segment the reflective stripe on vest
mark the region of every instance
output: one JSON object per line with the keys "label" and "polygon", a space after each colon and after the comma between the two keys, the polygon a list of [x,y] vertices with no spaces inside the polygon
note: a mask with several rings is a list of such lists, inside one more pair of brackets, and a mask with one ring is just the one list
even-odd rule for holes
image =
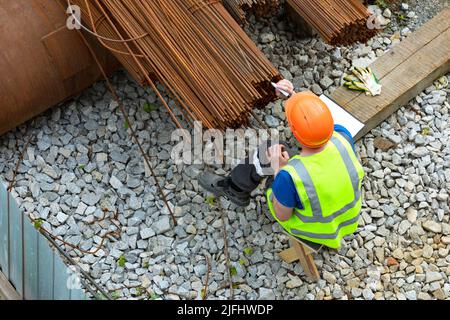
{"label": "reflective stripe on vest", "polygon": [[307,232],[291,228],[291,232],[296,235],[300,236],[304,236],[312,238],[323,239],[334,239],[338,236],[339,232],[343,227],[351,225],[358,222],[359,216],[358,214],[357,216],[350,220],[342,222],[342,223],[338,225],[337,229],[334,234],[326,233],[317,233]]}
{"label": "reflective stripe on vest", "polygon": [[316,189],[307,170],[306,169],[301,160],[297,159],[292,160],[290,164],[294,167],[297,173],[302,180],[304,186],[313,212],[313,217],[303,216],[296,208],[295,212],[296,216],[303,222],[318,222],[327,223],[332,221],[337,217],[354,207],[360,199],[361,195],[359,187],[359,178],[357,170],[347,150],[341,141],[337,137],[332,137],[331,141],[337,148],[344,162],[351,179],[354,193],[354,197],[353,201],[349,203],[331,215],[324,217]]}

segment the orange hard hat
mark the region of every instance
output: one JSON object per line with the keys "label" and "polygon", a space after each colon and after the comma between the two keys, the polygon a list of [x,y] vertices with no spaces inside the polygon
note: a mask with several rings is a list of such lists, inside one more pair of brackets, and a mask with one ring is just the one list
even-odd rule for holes
{"label": "orange hard hat", "polygon": [[301,144],[302,145],[311,148],[319,148],[325,145],[332,137],[334,130],[334,121],[331,112],[327,106],[318,96],[311,92],[301,92],[293,95],[286,103],[285,107],[287,120],[294,135]]}

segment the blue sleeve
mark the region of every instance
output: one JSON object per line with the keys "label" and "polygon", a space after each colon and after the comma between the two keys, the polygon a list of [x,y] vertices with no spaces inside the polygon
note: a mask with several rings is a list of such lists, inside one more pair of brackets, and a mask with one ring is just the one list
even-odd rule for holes
{"label": "blue sleeve", "polygon": [[346,139],[351,145],[355,153],[356,153],[355,144],[354,140],[351,134],[348,129],[347,130],[344,126],[337,124],[334,126],[334,130],[344,136]]}
{"label": "blue sleeve", "polygon": [[284,206],[290,208],[296,208],[303,209],[303,206],[299,197],[292,179],[290,175],[285,171],[281,170],[276,177],[272,187],[273,192],[278,202]]}

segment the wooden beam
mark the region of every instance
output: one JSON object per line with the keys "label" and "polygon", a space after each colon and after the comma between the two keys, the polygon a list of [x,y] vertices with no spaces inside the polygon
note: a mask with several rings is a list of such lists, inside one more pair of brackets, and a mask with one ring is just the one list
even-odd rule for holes
{"label": "wooden beam", "polygon": [[8,280],[4,274],[0,271],[0,295],[1,297],[6,299],[7,300],[22,300],[21,296],[18,294],[12,285]]}
{"label": "wooden beam", "polygon": [[337,89],[331,96],[333,100],[365,124],[365,128],[359,133],[356,139],[360,138],[384,120],[399,108],[406,104],[442,75],[450,71],[450,14],[450,8],[447,8],[391,50],[376,60],[371,66],[383,85],[382,95],[375,97],[367,96],[363,93],[351,91],[343,87]]}
{"label": "wooden beam", "polygon": [[307,254],[304,246],[299,242],[294,239],[293,239],[291,244],[296,252],[297,255],[299,259],[301,265],[305,273],[310,279],[314,281],[318,281],[320,279],[320,275],[317,269],[317,267],[314,261],[312,254]]}
{"label": "wooden beam", "polygon": [[[450,15],[450,9],[446,9],[425,24],[404,40],[376,60],[371,65],[372,69],[376,71],[378,78],[382,79],[399,65],[418,51],[427,44],[432,41],[449,27]],[[333,93],[333,99],[341,104],[347,104],[352,100],[364,94],[356,91],[351,91],[344,88],[340,88]]]}
{"label": "wooden beam", "polygon": [[[279,253],[280,258],[287,263],[292,263],[298,260],[299,260],[299,258],[295,249],[296,248],[291,247]],[[305,253],[308,255],[310,255],[316,252],[307,247],[303,247],[305,248]]]}
{"label": "wooden beam", "polygon": [[283,251],[279,253],[280,258],[285,262],[288,263],[292,263],[298,260],[299,259],[296,252],[294,248],[291,247],[291,248],[284,250]]}

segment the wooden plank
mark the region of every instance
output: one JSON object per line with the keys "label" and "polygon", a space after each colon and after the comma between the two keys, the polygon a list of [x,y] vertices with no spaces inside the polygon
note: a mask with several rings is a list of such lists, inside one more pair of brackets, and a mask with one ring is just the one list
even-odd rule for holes
{"label": "wooden plank", "polygon": [[7,211],[7,193],[6,188],[1,181],[0,184],[0,268],[5,275],[9,275],[9,261],[8,257],[9,247],[9,240],[8,231],[9,221]]}
{"label": "wooden plank", "polygon": [[[332,94],[331,98],[365,124],[365,128],[355,138],[359,139],[403,105],[407,103],[421,92],[440,76],[450,71],[450,28],[450,9],[446,9],[421,29],[397,46],[394,54],[387,54],[376,61],[372,66],[376,73],[381,69],[384,74],[380,80],[383,85],[383,90],[380,96],[372,97],[343,88],[339,88]],[[435,26],[437,20],[441,25]]]}
{"label": "wooden plank", "polygon": [[313,281],[317,281],[320,279],[320,275],[317,269],[317,267],[314,261],[312,254],[306,254],[306,252],[305,248],[302,244],[295,240],[291,240],[293,248],[294,248],[299,258],[301,264],[306,275]]}
{"label": "wooden plank", "polygon": [[413,56],[408,59],[381,81],[384,87],[382,95],[375,97],[371,97],[364,95],[346,105],[345,108],[365,123],[366,127],[358,134],[358,138],[364,135],[384,120],[399,108],[407,103],[421,92],[440,76],[450,71],[450,28],[448,30]]}
{"label": "wooden plank", "polygon": [[300,259],[299,258],[297,254],[297,253],[294,248],[291,247],[291,248],[285,250],[279,253],[280,258],[285,262],[288,263],[292,263]]}
{"label": "wooden plank", "polygon": [[[373,116],[374,110],[369,115],[367,108],[374,106],[380,110],[379,106],[387,105],[390,101],[389,99],[398,97],[400,93],[407,92],[409,88],[417,87],[418,82],[422,81],[439,68],[443,66],[445,68],[449,61],[450,57],[448,44],[450,43],[450,27],[445,32],[423,47],[417,52],[403,62],[381,79],[381,84],[383,84],[383,90],[380,96],[373,97],[362,94],[355,99],[345,105],[350,108],[351,112],[364,122],[368,122]],[[355,102],[361,103],[365,103],[369,106],[366,108],[355,108]],[[433,81],[437,78],[433,77],[427,81]],[[415,94],[409,98],[405,98],[408,102]]]}
{"label": "wooden plank", "polygon": [[64,263],[57,253],[55,256],[54,277],[54,283],[53,281],[54,289],[54,300],[70,300],[71,295],[71,291],[68,287],[68,276],[69,278],[68,267]]}
{"label": "wooden plank", "polygon": [[9,194],[9,200],[8,207],[9,211],[10,227],[10,235],[9,239],[10,243],[10,273],[9,279],[19,293],[23,293],[23,231],[24,233],[22,222],[23,216],[21,210],[19,210],[18,206],[15,200],[11,194]]}
{"label": "wooden plank", "polygon": [[[405,39],[400,44],[395,46],[389,51],[380,57],[371,64],[371,68],[376,71],[377,77],[382,80],[385,77],[407,59],[418,52],[420,50],[426,45],[438,37],[450,27],[450,8],[448,8],[429,21]],[[351,101],[365,94],[356,91],[352,91],[342,87],[333,92],[332,97],[339,105],[343,106],[347,104]]]}
{"label": "wooden plank", "polygon": [[305,273],[310,279],[314,281],[318,281],[320,278],[320,276],[316,266],[313,258],[311,254],[306,254],[305,247],[297,241],[292,241],[292,245],[296,252],[298,256]]}
{"label": "wooden plank", "polygon": [[17,292],[10,282],[9,282],[7,278],[4,273],[0,271],[0,296],[4,297],[7,300],[22,300],[20,295]]}
{"label": "wooden plank", "polygon": [[39,233],[34,227],[30,220],[27,218],[24,222],[24,232],[25,230],[24,238],[25,242],[24,249],[25,247],[24,262],[24,272],[25,276],[24,283],[24,300],[37,300],[39,297],[38,268],[38,243]]}
{"label": "wooden plank", "polygon": [[54,298],[53,284],[54,264],[54,251],[50,247],[47,241],[41,234],[38,238],[38,272],[39,295],[38,300],[53,300]]}

